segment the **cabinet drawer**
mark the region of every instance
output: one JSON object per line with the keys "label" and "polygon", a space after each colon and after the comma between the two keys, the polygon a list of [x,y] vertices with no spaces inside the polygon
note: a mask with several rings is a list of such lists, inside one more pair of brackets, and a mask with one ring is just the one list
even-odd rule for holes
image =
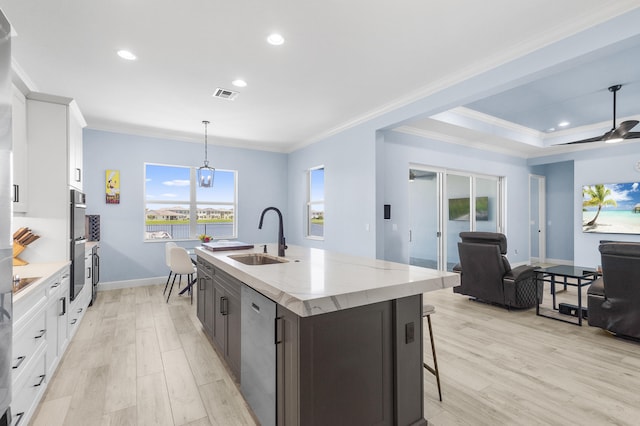
{"label": "cabinet drawer", "polygon": [[[28,293],[16,300],[14,299],[13,309],[14,327],[14,331],[22,327],[22,323],[32,316],[30,310],[39,309],[41,304],[45,304],[46,300],[47,290],[52,283],[48,279],[47,282],[37,284],[34,286],[35,282],[31,284],[32,288],[28,288]],[[27,291],[26,289],[22,291]]]}
{"label": "cabinet drawer", "polygon": [[41,310],[22,328],[13,336],[12,359],[12,373],[13,383],[16,383],[26,366],[30,364],[33,357],[41,346],[44,346],[46,337],[46,312]]}
{"label": "cabinet drawer", "polygon": [[30,366],[28,376],[22,386],[13,390],[11,407],[12,415],[12,426],[27,425],[29,420],[38,404],[46,387],[47,378],[45,372],[45,351],[41,350],[36,354],[37,358]]}

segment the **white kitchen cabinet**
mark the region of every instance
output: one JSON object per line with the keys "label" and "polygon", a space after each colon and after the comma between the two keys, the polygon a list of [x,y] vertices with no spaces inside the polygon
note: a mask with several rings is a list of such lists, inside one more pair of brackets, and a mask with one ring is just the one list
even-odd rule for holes
{"label": "white kitchen cabinet", "polygon": [[66,348],[68,340],[68,318],[67,314],[69,294],[69,273],[67,269],[62,273],[58,274],[51,281],[48,287],[49,294],[47,298],[46,319],[46,339],[47,343],[46,362],[46,370],[48,377],[51,377],[57,366]]}
{"label": "white kitchen cabinet", "polygon": [[90,291],[91,291],[90,286],[84,285],[79,293],[74,300],[69,302],[68,319],[68,334],[70,339],[74,336],[83,317],[89,305],[91,297]]}
{"label": "white kitchen cabinet", "polygon": [[12,109],[12,128],[13,150],[13,211],[17,213],[23,213],[27,211],[28,205],[28,193],[27,189],[28,183],[28,153],[26,109],[26,101],[25,97],[17,87],[13,86]]}
{"label": "white kitchen cabinet", "polygon": [[43,345],[34,355],[34,362],[22,381],[13,385],[11,407],[13,419],[12,420],[12,426],[27,425],[29,420],[34,413],[46,389],[46,383],[47,377],[45,361],[46,357],[46,351]]}
{"label": "white kitchen cabinet", "polygon": [[[41,151],[39,155],[44,162],[35,162],[37,168],[42,174],[42,178],[48,175],[53,163],[48,159],[47,154],[54,154],[60,162],[55,164],[56,174],[64,172],[65,188],[72,187],[81,191],[83,186],[82,151],[82,130],[86,123],[74,99],[38,93],[30,93],[27,97],[27,112],[28,138],[32,155],[36,150]],[[64,164],[64,168],[59,166]]]}
{"label": "white kitchen cabinet", "polygon": [[57,264],[30,265],[14,268],[14,274],[29,277],[41,277],[14,295],[14,329],[12,351],[12,397],[11,408],[13,415],[13,425],[27,425],[46,389],[49,379],[53,375],[68,345],[67,305],[69,294],[69,267],[67,263]]}
{"label": "white kitchen cabinet", "polygon": [[[30,226],[40,234],[47,237],[39,240],[23,253],[24,259],[29,262],[55,262],[70,258],[69,236],[70,232],[70,186],[78,189],[82,189],[83,171],[76,163],[78,159],[78,149],[82,143],[82,129],[85,124],[76,104],[72,99],[32,92],[27,97],[27,134],[29,145],[28,191],[29,209],[25,216],[14,221],[17,225]],[[71,169],[80,168],[78,175],[80,182],[70,181]]]}

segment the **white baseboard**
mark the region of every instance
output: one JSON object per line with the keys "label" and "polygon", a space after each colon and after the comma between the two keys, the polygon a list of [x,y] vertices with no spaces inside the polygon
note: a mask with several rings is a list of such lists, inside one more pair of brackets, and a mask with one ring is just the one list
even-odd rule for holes
{"label": "white baseboard", "polygon": [[150,278],[138,279],[132,280],[98,283],[97,288],[98,291],[103,291],[119,289],[126,288],[146,286],[152,285],[165,284],[168,277],[152,277]]}

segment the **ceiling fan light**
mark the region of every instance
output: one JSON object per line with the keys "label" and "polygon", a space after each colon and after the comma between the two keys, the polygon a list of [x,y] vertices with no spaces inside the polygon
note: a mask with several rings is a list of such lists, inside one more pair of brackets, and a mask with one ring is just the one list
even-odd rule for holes
{"label": "ceiling fan light", "polygon": [[617,136],[613,136],[610,138],[605,140],[605,143],[611,144],[621,142],[624,140],[622,137]]}

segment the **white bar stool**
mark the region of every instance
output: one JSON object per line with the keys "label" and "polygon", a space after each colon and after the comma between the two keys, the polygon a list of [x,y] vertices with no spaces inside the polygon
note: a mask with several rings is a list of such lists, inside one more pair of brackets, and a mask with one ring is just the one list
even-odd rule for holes
{"label": "white bar stool", "polygon": [[423,305],[423,311],[422,315],[427,318],[429,330],[430,341],[431,345],[434,364],[434,368],[430,366],[423,362],[424,367],[436,377],[438,389],[439,396],[439,400],[442,401],[442,397],[440,379],[437,361],[433,335],[432,328],[431,320],[430,316],[435,313],[435,307],[431,305]]}

